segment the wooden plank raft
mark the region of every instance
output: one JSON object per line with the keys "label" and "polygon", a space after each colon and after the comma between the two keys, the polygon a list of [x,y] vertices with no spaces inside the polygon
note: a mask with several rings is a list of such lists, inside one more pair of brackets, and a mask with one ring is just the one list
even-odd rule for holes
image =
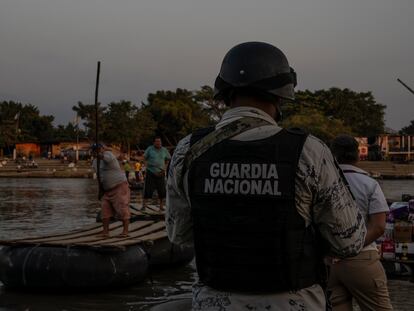
{"label": "wooden plank raft", "polygon": [[145,210],[141,210],[141,205],[136,203],[131,203],[130,205],[130,209],[131,217],[135,217],[139,218],[139,216],[150,217],[152,216],[157,217],[163,217],[165,214],[165,210],[161,211],[158,209],[160,208],[155,205],[151,204],[146,206]]}
{"label": "wooden plank raft", "polygon": [[123,228],[121,222],[115,222],[109,225],[110,233],[109,239],[99,235],[102,231],[102,224],[95,224],[86,228],[68,233],[51,235],[40,237],[34,237],[12,240],[0,240],[0,245],[27,245],[50,246],[77,247],[106,248],[124,248],[128,246],[140,244],[150,244],[157,240],[162,239],[167,237],[164,221],[157,221],[150,220],[146,221],[136,221],[129,224],[129,233],[128,237],[120,237]]}

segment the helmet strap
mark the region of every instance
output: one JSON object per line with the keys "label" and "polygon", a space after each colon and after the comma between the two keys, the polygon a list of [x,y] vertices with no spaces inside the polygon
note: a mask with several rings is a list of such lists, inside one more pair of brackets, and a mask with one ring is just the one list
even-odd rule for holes
{"label": "helmet strap", "polygon": [[275,114],[274,120],[279,123],[281,120],[282,122],[283,115],[279,105],[277,104],[275,104],[276,112],[276,116]]}

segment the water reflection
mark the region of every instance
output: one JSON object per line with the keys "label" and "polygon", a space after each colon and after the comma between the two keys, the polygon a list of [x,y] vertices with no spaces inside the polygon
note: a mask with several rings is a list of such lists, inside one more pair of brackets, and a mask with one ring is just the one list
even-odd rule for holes
{"label": "water reflection", "polygon": [[378,180],[379,183],[384,193],[386,198],[391,201],[401,201],[401,198],[402,194],[407,194],[414,195],[414,180]]}
{"label": "water reflection", "polygon": [[[129,288],[100,292],[84,293],[86,294],[74,293],[71,294],[16,292],[8,290],[0,289],[0,310],[25,310],[29,311],[36,310],[109,310],[119,311],[126,310],[148,310],[152,307],[167,301],[191,297],[191,285],[194,279],[194,270],[192,265],[185,267],[181,267],[171,270],[153,271],[151,275],[152,281],[149,277],[145,282]],[[174,281],[180,279],[183,281]]]}
{"label": "water reflection", "polygon": [[87,224],[93,223],[98,205],[96,197],[97,186],[92,180],[86,179],[0,179],[0,221],[2,224],[0,231],[0,239],[4,239],[24,237],[28,235],[36,235],[54,232],[64,232],[70,230],[77,229]]}

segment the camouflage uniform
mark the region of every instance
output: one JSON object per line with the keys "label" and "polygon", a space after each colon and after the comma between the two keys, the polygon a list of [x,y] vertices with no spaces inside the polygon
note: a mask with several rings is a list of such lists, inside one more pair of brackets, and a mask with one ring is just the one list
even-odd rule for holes
{"label": "camouflage uniform", "polygon": [[[295,182],[295,201],[298,212],[305,220],[307,226],[313,223],[318,227],[320,232],[330,245],[332,254],[341,257],[356,255],[363,246],[366,232],[364,221],[349,191],[341,178],[330,152],[326,145],[316,138],[310,135],[305,142],[299,161]],[[221,292],[197,282],[193,288],[193,310],[325,310],[325,299],[323,289],[318,284],[293,292],[288,292],[260,295],[250,295],[233,292]],[[167,185],[167,213],[166,218],[168,235],[171,241],[178,244],[192,243],[193,237],[190,200],[189,201],[186,165],[191,136],[189,135],[180,141],[175,150],[170,166]],[[243,132],[231,138],[240,141],[246,141],[262,139],[277,134],[281,129],[271,117],[261,110],[250,107],[239,107],[228,110],[217,125],[216,130],[243,117],[255,118],[263,120],[268,124],[244,130]]]}

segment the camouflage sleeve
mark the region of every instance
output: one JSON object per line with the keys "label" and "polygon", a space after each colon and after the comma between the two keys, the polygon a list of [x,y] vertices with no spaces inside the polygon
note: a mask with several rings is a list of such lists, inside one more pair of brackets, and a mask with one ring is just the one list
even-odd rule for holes
{"label": "camouflage sleeve", "polygon": [[344,180],[339,173],[339,168],[336,164],[330,151],[327,146],[318,139],[312,136],[309,136],[304,146],[299,163],[296,181],[296,204],[298,211],[304,218],[308,226],[312,221],[317,227],[321,235],[328,243],[332,253],[336,256],[345,257],[356,255],[363,246],[366,232],[364,220]]}
{"label": "camouflage sleeve", "polygon": [[356,255],[363,248],[366,232],[364,218],[357,207],[354,199],[344,179],[340,173],[339,168],[335,161],[329,149],[323,145],[319,170],[319,181],[316,185],[316,194],[313,208],[314,220],[319,228],[321,234],[330,244],[332,253],[340,257],[347,257]]}
{"label": "camouflage sleeve", "polygon": [[189,148],[190,142],[190,136],[187,136],[178,143],[171,160],[168,173],[167,184],[166,209],[166,224],[168,236],[171,242],[178,244],[192,244],[192,224],[190,204],[186,189],[189,187],[187,187],[186,178],[184,178],[184,183],[182,186],[179,179],[182,174],[184,158]]}

